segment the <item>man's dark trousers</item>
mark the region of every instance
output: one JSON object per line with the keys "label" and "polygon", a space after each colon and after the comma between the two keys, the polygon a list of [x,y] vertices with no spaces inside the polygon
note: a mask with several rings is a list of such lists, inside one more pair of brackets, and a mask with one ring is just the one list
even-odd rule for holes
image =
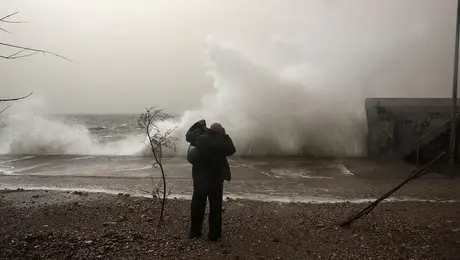
{"label": "man's dark trousers", "polygon": [[195,169],[193,169],[193,185],[194,189],[191,206],[191,235],[195,237],[201,236],[204,217],[207,200],[209,199],[210,208],[209,217],[209,229],[208,238],[211,240],[216,240],[221,237],[222,229],[222,212],[223,190],[223,179],[217,176],[213,177],[207,176],[203,172],[199,172]]}

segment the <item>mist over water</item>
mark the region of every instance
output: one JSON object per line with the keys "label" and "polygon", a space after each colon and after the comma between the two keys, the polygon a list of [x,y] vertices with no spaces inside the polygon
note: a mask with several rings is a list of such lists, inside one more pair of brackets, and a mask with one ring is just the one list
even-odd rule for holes
{"label": "mist over water", "polygon": [[119,119],[115,115],[111,121],[103,122],[104,116],[93,116],[86,122],[80,120],[75,116],[57,116],[47,113],[47,106],[40,97],[32,97],[28,100],[23,102],[19,105],[13,107],[5,114],[0,122],[0,125],[4,125],[0,129],[0,154],[34,154],[57,155],[67,154],[76,155],[140,155],[143,148],[144,135],[136,129],[137,125],[133,116],[123,116]]}
{"label": "mist over water", "polygon": [[[175,133],[181,140],[178,144],[177,155],[184,155],[187,147],[184,136],[189,126],[203,117],[209,124],[215,121],[222,123],[235,142],[238,156],[278,155],[283,156],[362,156],[366,154],[366,138],[367,130],[364,106],[364,98],[373,96],[408,97],[414,96],[419,97],[447,93],[440,89],[434,91],[421,84],[424,80],[414,76],[426,74],[433,62],[419,57],[445,57],[445,48],[450,45],[434,44],[430,50],[424,44],[433,43],[432,35],[438,30],[426,16],[426,12],[419,11],[407,1],[395,9],[396,2],[367,4],[357,1],[310,1],[310,4],[292,4],[278,9],[272,6],[274,27],[267,31],[241,37],[216,33],[204,39],[204,48],[208,63],[208,73],[214,83],[214,92],[203,95],[199,109],[184,112],[180,118],[179,127]],[[0,140],[0,153],[41,154],[138,155],[145,153],[142,133],[134,130],[119,140],[103,141],[91,135],[87,125],[66,122],[49,116],[38,108],[46,106],[26,100],[4,114]],[[177,121],[161,123],[161,129],[165,130],[175,125]],[[424,0],[419,10],[428,10],[432,4]]]}

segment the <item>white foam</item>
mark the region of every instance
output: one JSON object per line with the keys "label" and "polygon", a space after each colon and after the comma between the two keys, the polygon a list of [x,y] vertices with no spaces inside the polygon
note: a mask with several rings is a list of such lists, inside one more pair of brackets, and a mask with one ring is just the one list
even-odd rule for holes
{"label": "white foam", "polygon": [[18,158],[2,161],[0,161],[0,164],[14,162],[25,160],[32,159],[38,156],[34,155],[32,156],[25,156]]}
{"label": "white foam", "polygon": [[15,168],[13,166],[1,165],[0,166],[0,175],[12,175],[13,173],[13,171],[11,171]]}
{"label": "white foam", "polygon": [[342,174],[351,176],[355,176],[354,175],[344,164],[340,163],[339,164],[335,164],[333,167],[339,170]]}
{"label": "white foam", "polygon": [[42,164],[37,164],[27,167],[19,168],[15,168],[14,171],[11,172],[11,175],[13,175],[27,171],[28,171],[45,166],[49,165],[49,163],[40,163]]}
{"label": "white foam", "polygon": [[[224,200],[233,199],[239,199],[269,202],[292,203],[332,204],[339,203],[352,203],[356,204],[369,203],[374,201],[378,198],[341,198],[329,197],[307,196],[277,196],[261,194],[252,194],[248,193],[244,194],[235,194],[224,192]],[[18,188],[22,188],[26,190],[39,190],[62,191],[68,192],[75,191],[79,191],[91,193],[96,193],[117,194],[121,193],[128,194],[135,197],[141,197],[150,198],[152,195],[144,192],[136,192],[125,190],[118,190],[93,187],[95,188],[69,188],[40,186],[32,186],[22,185]],[[460,200],[425,199],[414,197],[391,197],[381,202],[384,203],[409,202],[450,203],[460,203]],[[167,197],[170,199],[174,198],[191,200],[191,194],[172,194]],[[18,187],[8,185],[0,184],[0,189],[16,190]]]}

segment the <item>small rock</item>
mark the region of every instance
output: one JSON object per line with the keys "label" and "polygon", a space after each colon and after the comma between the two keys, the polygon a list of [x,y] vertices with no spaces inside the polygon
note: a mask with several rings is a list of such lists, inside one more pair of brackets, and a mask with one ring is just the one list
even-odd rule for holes
{"label": "small rock", "polygon": [[118,223],[116,222],[105,222],[104,221],[103,226],[115,225]]}
{"label": "small rock", "polygon": [[318,224],[317,223],[317,227],[319,228],[323,228],[326,226],[322,223]]}
{"label": "small rock", "polygon": [[84,244],[90,245],[94,242],[92,240],[88,240],[83,242],[86,243]]}
{"label": "small rock", "polygon": [[121,193],[118,193],[118,196],[123,196],[125,194]]}
{"label": "small rock", "polygon": [[130,197],[130,194],[126,194],[128,193],[124,194],[125,197]]}
{"label": "small rock", "polygon": [[280,242],[279,238],[274,238],[273,237],[272,242],[279,243]]}
{"label": "small rock", "polygon": [[33,195],[32,198],[39,198],[41,196],[37,195]]}

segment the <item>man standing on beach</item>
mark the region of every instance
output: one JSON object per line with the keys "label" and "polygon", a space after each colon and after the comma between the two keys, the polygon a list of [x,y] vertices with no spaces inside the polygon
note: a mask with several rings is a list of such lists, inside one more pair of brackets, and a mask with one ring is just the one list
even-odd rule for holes
{"label": "man standing on beach", "polygon": [[231,179],[229,165],[226,157],[234,154],[236,150],[231,139],[220,123],[213,123],[209,129],[199,130],[195,129],[203,129],[203,124],[205,127],[205,121],[201,120],[193,125],[187,133],[186,137],[187,141],[196,146],[199,155],[197,160],[193,164],[192,170],[193,182],[193,194],[191,206],[191,228],[189,237],[192,238],[202,237],[202,228],[207,199],[209,198],[210,207],[209,220],[209,228],[208,239],[211,241],[216,241],[221,238],[222,220],[223,182]]}

